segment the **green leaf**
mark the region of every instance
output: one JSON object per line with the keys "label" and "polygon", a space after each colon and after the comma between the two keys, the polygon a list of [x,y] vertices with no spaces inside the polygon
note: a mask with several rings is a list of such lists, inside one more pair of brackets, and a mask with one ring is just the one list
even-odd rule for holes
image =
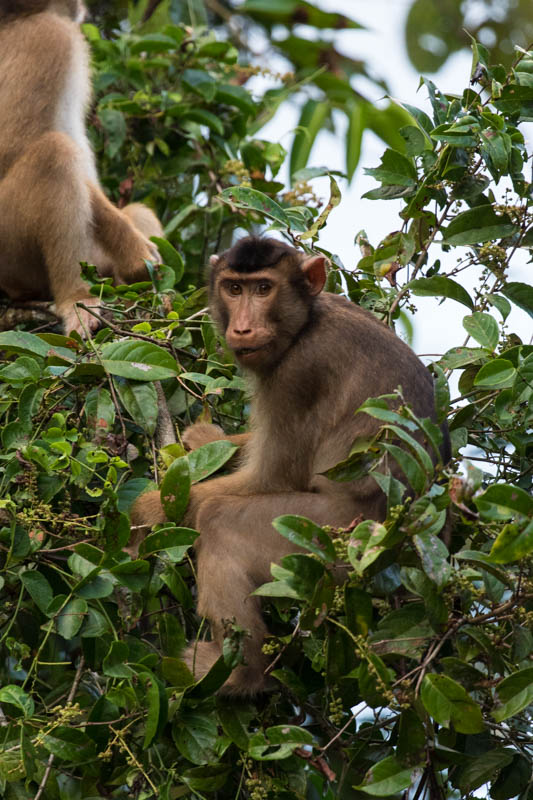
{"label": "green leaf", "polygon": [[489,555],[490,559],[493,563],[507,563],[519,560],[529,555],[533,550],[533,520],[524,529],[520,529],[518,525],[514,524],[509,524],[504,527],[494,542]]}
{"label": "green leaf", "polygon": [[95,743],[82,731],[78,728],[62,726],[52,729],[52,732],[42,735],[42,743],[47,751],[66,761],[76,763],[80,763],[94,759],[96,755],[96,750]]}
{"label": "green leaf", "polygon": [[148,581],[150,566],[147,561],[139,560],[123,562],[111,568],[110,571],[117,579],[120,583],[129,589],[134,592],[139,592],[144,589]]}
{"label": "green leaf", "polygon": [[158,410],[157,393],[153,383],[127,381],[123,379],[116,379],[114,383],[118,395],[124,407],[135,423],[144,430],[148,436],[153,436],[155,432],[158,418]]}
{"label": "green leaf", "polygon": [[281,206],[265,194],[255,189],[244,187],[231,187],[222,191],[219,196],[222,201],[240,208],[247,210],[257,211],[264,216],[279,222],[284,228],[291,228],[290,220]]}
{"label": "green leaf", "polygon": [[286,515],[277,517],[271,523],[278,532],[292,543],[313,553],[326,561],[333,562],[336,560],[335,548],[330,538],[324,530],[308,519],[302,516]]}
{"label": "green leaf", "polygon": [[56,618],[57,632],[64,638],[68,640],[72,639],[79,631],[87,613],[88,609],[86,601],[81,598],[74,598],[67,603]]}
{"label": "green leaf", "polygon": [[497,686],[495,690],[495,699],[499,704],[492,713],[493,718],[498,722],[502,721],[517,714],[533,702],[533,667],[528,667],[512,674],[501,681]]}
{"label": "green leaf", "polygon": [[204,479],[220,469],[234,454],[239,448],[227,440],[220,440],[207,443],[189,453],[187,457],[189,465],[191,485]]}
{"label": "green leaf", "polygon": [[393,756],[388,756],[375,764],[368,770],[362,783],[353,788],[367,794],[379,797],[387,797],[407,789],[411,786],[411,777],[413,768],[406,768]]}
{"label": "green leaf", "polygon": [[445,243],[459,246],[472,245],[506,237],[518,232],[519,228],[515,225],[507,214],[497,215],[491,205],[486,204],[464,211],[455,217],[444,232],[443,237]]}
{"label": "green leaf", "polygon": [[172,732],[175,743],[180,753],[194,764],[201,765],[215,761],[215,748],[217,737],[217,726],[215,720],[205,713],[191,711],[181,714],[179,719],[175,721]]}
{"label": "green leaf", "polygon": [[179,367],[175,360],[166,350],[152,343],[132,340],[111,342],[102,346],[102,364],[108,373],[130,379],[144,381],[163,380],[177,375],[180,371]]}
{"label": "green leaf", "polygon": [[387,535],[388,531],[384,526],[379,523],[372,520],[365,520],[357,525],[350,537],[348,544],[348,557],[350,562],[358,575],[362,575],[365,569],[371,564],[387,549],[381,544]]}
{"label": "green leaf", "polygon": [[497,748],[483,753],[472,758],[460,770],[456,778],[454,778],[454,785],[461,789],[461,797],[472,796],[470,793],[474,791],[493,778],[496,772],[511,763],[513,756],[512,751],[501,748]]}
{"label": "green leaf", "polygon": [[216,90],[216,101],[227,105],[236,107],[246,115],[251,116],[256,115],[256,105],[253,99],[249,93],[244,87],[232,84],[218,84]]}
{"label": "green leaf", "polygon": [[155,236],[150,238],[158,247],[163,263],[171,267],[174,271],[176,284],[179,283],[183,275],[184,269],[184,262],[182,257],[178,251],[165,239]]}
{"label": "green leaf", "polygon": [[504,388],[513,384],[516,374],[516,370],[512,363],[506,359],[501,358],[497,358],[483,365],[476,374],[474,381],[474,386],[482,386],[492,388]]}
{"label": "green leaf", "polygon": [[445,675],[431,673],[425,675],[421,689],[421,700],[429,714],[441,725],[448,727],[452,724],[457,732],[470,734],[479,733],[485,729],[479,705],[473,700],[463,687]]}
{"label": "green leaf", "polygon": [[196,767],[180,772],[180,778],[192,791],[194,796],[201,797],[196,792],[216,792],[224,786],[231,770],[229,766],[222,763]]}
{"label": "green leaf", "polygon": [[39,572],[35,570],[27,570],[21,574],[21,581],[35,603],[42,613],[46,614],[46,611],[53,598],[53,594],[52,589],[47,579]]}
{"label": "green leaf", "polygon": [[431,277],[417,279],[411,282],[407,285],[414,295],[419,296],[432,296],[447,297],[456,301],[472,309],[474,305],[467,291],[457,282],[444,276],[435,275]]}
{"label": "green leaf", "polygon": [[352,101],[347,104],[346,111],[348,118],[348,126],[346,138],[346,173],[349,182],[352,179],[360,159],[362,138],[365,126],[365,121],[364,104],[360,101]]}
{"label": "green leaf", "polygon": [[420,557],[423,570],[428,577],[437,585],[438,589],[442,589],[447,584],[452,572],[452,567],[448,560],[449,554],[446,546],[441,539],[429,532],[424,532],[414,536],[413,541]]}
{"label": "green leaf", "polygon": [[417,494],[421,494],[424,491],[428,478],[425,472],[416,459],[407,451],[395,445],[382,442],[381,446],[397,463],[410,484]]}
{"label": "green leaf", "polygon": [[330,112],[330,104],[326,101],[317,101],[309,98],[303,106],[293,143],[290,156],[289,171],[291,177],[299,170],[305,167],[308,161],[311,150],[319,130],[323,127],[326,120]]}
{"label": "green leaf", "polygon": [[179,522],[183,516],[188,505],[191,481],[188,457],[184,456],[174,460],[168,469],[161,483],[160,492],[163,509],[168,519],[173,522]]}
{"label": "green leaf", "polygon": [[492,294],[488,294],[486,298],[490,304],[496,308],[501,314],[504,321],[505,321],[511,311],[511,305],[507,299],[499,295]]}
{"label": "green leaf", "polygon": [[109,158],[114,158],[121,148],[126,138],[127,132],[127,127],[125,117],[123,113],[115,109],[107,108],[103,108],[98,111],[98,117],[105,132],[107,141],[106,146],[106,152]]}
{"label": "green leaf", "polygon": [[51,349],[49,345],[36,335],[21,331],[7,331],[0,333],[0,349],[10,352],[33,354],[46,358]]}
{"label": "green leaf", "polygon": [[113,641],[107,653],[102,662],[102,667],[104,675],[114,678],[129,678],[135,673],[125,662],[129,660],[129,650],[126,642],[117,641]]}
{"label": "green leaf", "polygon": [[171,526],[160,529],[148,535],[141,543],[139,550],[139,555],[143,557],[162,550],[168,550],[174,561],[181,561],[185,553],[194,542],[199,535],[197,531],[187,528]]}
{"label": "green leaf", "polygon": [[504,520],[513,517],[516,513],[528,516],[533,513],[533,498],[524,490],[519,487],[513,486],[509,484],[493,484],[486,489],[486,491],[474,498],[474,500],[482,516],[491,520]]}
{"label": "green leaf", "polygon": [[447,351],[440,359],[439,364],[442,368],[451,370],[463,367],[486,359],[489,354],[487,350],[480,348],[455,347]]}
{"label": "green leaf", "polygon": [[33,716],[35,709],[35,705],[31,696],[26,693],[23,689],[18,686],[9,684],[4,686],[0,690],[0,703],[9,703],[20,709],[23,712],[25,719]]}
{"label": "green leaf", "polygon": [[[509,282],[500,290],[503,295],[513,302],[513,303],[533,317],[533,286],[519,282]],[[0,334],[0,346],[2,345],[1,338],[5,334]]]}
{"label": "green leaf", "polygon": [[463,319],[463,326],[468,333],[483,347],[493,352],[497,345],[499,338],[499,332],[498,325],[495,319],[488,314],[480,312],[475,312],[471,315],[467,316]]}
{"label": "green leaf", "polygon": [[145,734],[142,747],[145,749],[150,746],[156,736],[159,728],[161,706],[160,697],[160,690],[156,679],[150,672],[142,672],[138,674],[138,679],[143,691],[143,702],[146,708],[145,727]]}
{"label": "green leaf", "polygon": [[293,753],[295,749],[307,745],[312,745],[314,736],[308,731],[295,725],[279,725],[267,728],[264,732],[259,731],[251,736],[249,741],[248,754],[251,758],[261,761],[277,760],[284,759]]}
{"label": "green leaf", "polygon": [[383,155],[380,166],[376,168],[365,168],[365,173],[381,181],[383,185],[405,186],[410,187],[415,185],[417,173],[412,158],[406,156],[392,149],[387,149]]}

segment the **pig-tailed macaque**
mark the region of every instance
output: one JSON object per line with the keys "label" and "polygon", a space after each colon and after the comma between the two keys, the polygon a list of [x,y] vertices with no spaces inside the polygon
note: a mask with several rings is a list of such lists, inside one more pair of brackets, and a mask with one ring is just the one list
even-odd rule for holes
{"label": "pig-tailed macaque", "polygon": [[144,260],[159,261],[158,250],[148,237],[162,235],[162,227],[151,209],[136,203],[119,210],[106,197],[99,184],[94,157],[86,134],[85,113],[90,97],[90,83],[88,47],[79,28],[85,11],[81,0],[0,0],[0,289],[14,301],[52,299],[66,332],[77,331],[81,334],[98,326],[97,318],[74,305],[79,302],[92,306],[99,305],[80,275],[80,260],[95,264],[102,275],[111,276],[119,283],[138,281],[148,277]]}
{"label": "pig-tailed macaque", "polygon": [[[348,456],[354,438],[374,436],[380,424],[368,415],[353,413],[369,397],[392,392],[401,384],[405,399],[420,417],[434,416],[433,380],[426,368],[403,341],[371,314],[339,295],[321,293],[326,279],[326,259],[320,255],[307,256],[274,239],[246,237],[220,256],[211,256],[209,285],[211,314],[249,380],[253,398],[249,436],[226,437],[218,427],[206,424],[191,425],[184,433],[185,442],[192,449],[214,439],[227,438],[245,446],[241,465],[234,473],[194,485],[184,523],[201,532],[196,544],[199,613],[211,621],[212,641],[192,644],[184,657],[197,678],[203,676],[220,656],[225,621],[233,619],[250,634],[244,645],[245,663],[234,670],[222,691],[249,695],[265,688],[265,659],[260,649],[266,632],[258,598],[250,595],[259,585],[270,580],[270,565],[298,549],[274,530],[271,519],[284,514],[304,515],[320,525],[347,526],[358,516],[378,520],[385,518],[387,500],[370,477],[347,483],[334,482],[320,474]],[[165,521],[158,491],[142,494],[132,509],[132,523],[147,526]]]}

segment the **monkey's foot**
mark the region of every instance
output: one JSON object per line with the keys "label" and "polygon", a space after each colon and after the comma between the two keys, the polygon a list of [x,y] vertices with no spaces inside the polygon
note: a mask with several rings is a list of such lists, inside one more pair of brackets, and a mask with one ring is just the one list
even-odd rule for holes
{"label": "monkey's foot", "polygon": [[93,309],[98,313],[101,305],[99,300],[93,296],[89,296],[85,298],[80,298],[76,301],[70,304],[65,303],[60,306],[56,306],[57,315],[62,319],[64,331],[67,335],[72,332],[78,333],[81,337],[85,337],[90,333],[98,329],[101,323],[99,319],[85,309],[76,304],[81,303]]}
{"label": "monkey's foot", "polygon": [[[217,692],[222,695],[240,697],[250,697],[266,691],[272,691],[277,683],[272,679],[265,677],[264,672],[265,663],[261,657],[260,662],[253,666],[243,665],[236,667],[226,681]],[[201,680],[209,671],[221,655],[220,646],[215,642],[198,642],[189,646],[184,655],[183,659],[196,680]]]}
{"label": "monkey's foot", "polygon": [[217,425],[209,423],[196,423],[186,428],[182,435],[182,439],[183,443],[188,450],[194,450],[208,443],[226,439],[226,436],[221,428]]}

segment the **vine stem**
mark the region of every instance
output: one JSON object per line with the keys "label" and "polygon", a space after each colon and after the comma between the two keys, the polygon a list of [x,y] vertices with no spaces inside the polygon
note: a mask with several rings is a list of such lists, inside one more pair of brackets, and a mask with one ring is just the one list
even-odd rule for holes
{"label": "vine stem", "polygon": [[[67,698],[66,706],[67,706],[72,704],[80,682],[85,665],[85,660],[83,655],[81,655],[73,682]],[[34,800],[40,800],[43,794],[52,769],[55,758],[55,754],[51,753],[48,759],[47,765],[37,792],[34,797]]]}

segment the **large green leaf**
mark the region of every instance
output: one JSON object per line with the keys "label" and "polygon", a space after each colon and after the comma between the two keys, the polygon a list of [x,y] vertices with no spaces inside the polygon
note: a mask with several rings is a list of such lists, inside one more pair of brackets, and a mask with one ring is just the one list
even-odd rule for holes
{"label": "large green leaf", "polygon": [[421,296],[430,296],[447,297],[463,304],[473,310],[473,303],[467,291],[460,284],[453,280],[444,276],[437,275],[430,277],[417,279],[409,283],[408,286],[414,295]]}
{"label": "large green leaf", "polygon": [[179,522],[183,516],[188,505],[191,480],[188,458],[184,456],[176,459],[172,463],[165,474],[160,486],[161,501],[164,511],[168,519],[173,522]]}
{"label": "large green leaf", "polygon": [[506,359],[502,358],[497,358],[483,365],[478,372],[474,380],[474,385],[492,388],[504,388],[513,384],[516,374],[516,370],[512,363]]}
{"label": "large green leaf", "polygon": [[0,688],[0,703],[9,703],[20,709],[26,718],[33,716],[35,708],[34,702],[31,696],[26,693],[22,688],[16,685],[12,685],[8,684]]}
{"label": "large green leaf", "polygon": [[498,703],[491,715],[498,723],[517,714],[533,702],[533,667],[527,667],[503,679],[497,686],[495,690],[495,697]]}
{"label": "large green leaf", "polygon": [[483,517],[493,520],[503,520],[508,519],[518,513],[527,516],[533,514],[533,498],[524,490],[519,487],[513,486],[509,484],[493,484],[486,489],[483,493],[473,499]]}
{"label": "large green leaf", "polygon": [[441,725],[448,727],[452,724],[457,732],[470,734],[479,733],[484,730],[484,724],[479,706],[459,683],[444,675],[431,673],[425,675],[421,689],[421,699],[428,713]]}
{"label": "large green leaf", "polygon": [[254,210],[266,217],[274,220],[286,228],[291,228],[291,221],[281,206],[265,194],[255,189],[244,187],[231,187],[224,190],[220,193],[220,199],[231,205],[247,210]]}
{"label": "large green leaf", "polygon": [[387,797],[398,793],[410,787],[413,767],[406,767],[399,762],[394,756],[389,756],[373,765],[367,773],[363,782],[354,788],[367,794],[379,797]]}
{"label": "large green leaf", "polygon": [[174,377],[180,372],[179,366],[169,352],[158,346],[149,342],[133,340],[113,342],[103,345],[101,357],[102,364],[108,373],[130,379],[144,381],[163,380],[167,378]]}
{"label": "large green leaf", "polygon": [[115,387],[120,399],[126,410],[134,421],[150,436],[154,435],[157,423],[158,415],[158,410],[157,393],[153,383],[115,379]]}
{"label": "large green leaf", "polygon": [[509,563],[524,558],[533,552],[533,520],[524,527],[514,524],[505,525],[494,542],[489,555],[491,562],[500,564]]}
{"label": "large green leaf", "polygon": [[295,725],[277,725],[255,733],[250,737],[248,751],[249,756],[257,760],[264,761],[284,759],[293,753],[299,747],[312,745],[314,736],[308,731]]}
{"label": "large green leaf", "polygon": [[533,286],[519,282],[509,282],[499,291],[516,305],[533,317]]}
{"label": "large green leaf", "polygon": [[330,104],[326,101],[319,101],[312,99],[308,99],[304,105],[300,117],[291,152],[289,169],[291,177],[299,170],[305,167],[308,161],[311,150],[318,133],[323,126],[330,112]]}
{"label": "large green leaf", "polygon": [[483,347],[493,351],[498,344],[499,336],[498,324],[494,318],[488,314],[481,312],[475,312],[471,315],[467,316],[463,319],[463,326],[468,333]]}
{"label": "large green leaf", "polygon": [[491,205],[486,204],[465,211],[456,216],[448,226],[443,235],[445,243],[455,245],[469,245],[481,243],[509,236],[518,231],[518,227],[507,214],[497,215]]}
{"label": "large green leaf", "polygon": [[189,465],[191,483],[195,483],[203,480],[221,468],[234,454],[239,448],[226,439],[205,444],[189,453],[187,457]]}
{"label": "large green leaf", "polygon": [[272,523],[275,529],[283,536],[296,545],[314,553],[324,560],[332,562],[336,558],[334,546],[329,536],[324,530],[308,519],[302,516],[285,515],[275,518]]}

